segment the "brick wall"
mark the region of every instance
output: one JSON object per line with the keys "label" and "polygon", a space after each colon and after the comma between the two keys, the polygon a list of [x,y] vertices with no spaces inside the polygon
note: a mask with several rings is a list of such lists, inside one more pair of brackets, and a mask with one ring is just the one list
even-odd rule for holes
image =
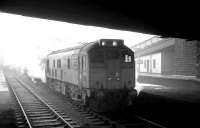
{"label": "brick wall", "polygon": [[199,76],[200,78],[200,42],[196,41],[187,41],[184,39],[174,38],[170,38],[162,41],[165,41],[159,44],[152,45],[152,46],[137,52],[136,54],[139,55],[136,57],[140,57],[146,55],[150,55],[152,54],[161,52],[161,74],[166,75],[178,75],[195,76]]}
{"label": "brick wall", "polygon": [[196,65],[197,73],[197,77],[199,77],[200,79],[200,42],[197,42],[197,49],[196,54],[197,60]]}
{"label": "brick wall", "polygon": [[186,41],[183,39],[176,39],[175,48],[175,54],[174,52],[175,60],[175,66],[174,64],[175,70],[175,74],[178,75],[189,75],[187,76],[195,75],[197,74],[196,69],[196,41]]}

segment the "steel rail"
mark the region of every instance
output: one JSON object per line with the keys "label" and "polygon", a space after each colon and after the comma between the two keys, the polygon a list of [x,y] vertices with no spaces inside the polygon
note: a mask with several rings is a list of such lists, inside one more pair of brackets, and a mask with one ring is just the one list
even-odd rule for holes
{"label": "steel rail", "polygon": [[142,120],[151,124],[160,128],[167,128],[159,124],[144,118],[139,116],[135,116],[138,118]]}
{"label": "steel rail", "polygon": [[[54,110],[54,108],[52,108],[49,104],[44,101],[45,99],[46,98],[42,98],[38,96],[39,95],[30,88],[32,87],[28,87],[28,84],[24,82],[23,81],[16,78],[15,78],[19,83],[31,93],[45,105],[59,118],[56,119],[60,119],[64,124],[68,126],[68,128],[75,128],[61,116],[60,115],[59,113]],[[167,128],[159,124],[144,118],[139,116],[136,116],[138,119],[143,120],[143,121],[155,126],[161,128]],[[114,121],[109,120],[107,117],[106,121],[107,120],[111,122],[112,122],[112,124],[117,124],[117,125],[122,127],[124,126],[120,124],[120,126],[118,123],[114,123],[116,122]]]}
{"label": "steel rail", "polygon": [[47,104],[49,103],[47,103],[41,98],[33,91],[27,86],[28,85],[23,82],[23,81],[16,79],[19,83],[20,83],[28,90],[37,98],[51,110],[60,120],[61,118],[61,121],[64,121],[62,122],[69,126],[69,128],[75,128],[61,116],[60,115],[60,114],[55,111],[50,105]]}
{"label": "steel rail", "polygon": [[32,126],[28,117],[19,99],[19,98],[13,88],[9,83],[7,79],[7,77],[5,77],[7,82],[13,93],[15,97],[16,98],[21,110],[22,110],[22,112],[24,116],[29,128],[32,128]]}

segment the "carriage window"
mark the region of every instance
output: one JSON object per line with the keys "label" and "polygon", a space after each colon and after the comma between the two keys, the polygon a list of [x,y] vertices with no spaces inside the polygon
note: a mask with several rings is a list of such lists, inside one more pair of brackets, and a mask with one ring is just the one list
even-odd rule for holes
{"label": "carriage window", "polygon": [[51,69],[49,67],[49,72],[48,72],[51,76]]}
{"label": "carriage window", "polygon": [[49,60],[46,61],[47,68],[47,72],[50,73]]}
{"label": "carriage window", "polygon": [[55,67],[55,60],[53,60],[53,67]]}
{"label": "carriage window", "polygon": [[81,61],[82,69],[84,68],[84,58],[83,57],[84,57],[83,55]]}
{"label": "carriage window", "polygon": [[81,66],[81,69],[85,70],[86,68],[86,56],[84,54],[81,58],[80,56],[81,60],[80,58],[79,60]]}
{"label": "carriage window", "polygon": [[59,60],[61,59],[57,60],[57,68],[61,68],[61,60]]}
{"label": "carriage window", "polygon": [[104,62],[104,55],[103,51],[97,50],[95,50],[95,51],[91,53],[90,58],[91,62],[102,63]]}
{"label": "carriage window", "polygon": [[68,57],[67,66],[68,64],[68,69],[70,69],[70,59]]}
{"label": "carriage window", "polygon": [[86,56],[84,56],[84,68],[85,70],[87,65],[85,64],[87,64],[86,60]]}
{"label": "carriage window", "polygon": [[79,59],[78,55],[77,54],[73,54],[71,58],[70,59],[70,68],[74,69],[78,69],[79,62],[78,58]]}
{"label": "carriage window", "polygon": [[54,70],[52,68],[52,76],[54,76]]}
{"label": "carriage window", "polygon": [[57,70],[55,68],[55,77],[57,77]]}

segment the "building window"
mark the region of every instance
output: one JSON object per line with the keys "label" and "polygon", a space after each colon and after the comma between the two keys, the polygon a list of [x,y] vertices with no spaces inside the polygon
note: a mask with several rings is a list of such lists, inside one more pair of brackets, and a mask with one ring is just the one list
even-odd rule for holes
{"label": "building window", "polygon": [[63,71],[62,69],[60,73],[61,77],[61,81],[63,78]]}
{"label": "building window", "polygon": [[148,61],[144,60],[144,68],[146,68],[147,62]]}
{"label": "building window", "polygon": [[156,68],[156,61],[157,60],[153,59],[153,68]]}
{"label": "building window", "polygon": [[139,60],[141,65],[142,63],[143,65],[143,60]]}

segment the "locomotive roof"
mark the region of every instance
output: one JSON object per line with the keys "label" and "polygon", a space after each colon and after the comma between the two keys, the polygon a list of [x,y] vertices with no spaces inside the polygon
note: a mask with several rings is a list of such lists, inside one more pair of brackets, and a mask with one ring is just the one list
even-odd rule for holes
{"label": "locomotive roof", "polygon": [[83,43],[81,45],[69,48],[59,50],[55,51],[53,51],[49,54],[47,55],[51,55],[61,53],[68,52],[74,50],[80,50],[80,52],[86,52],[90,50],[91,48],[99,46],[99,42],[101,42],[103,40],[119,40],[123,41],[120,39],[101,39],[93,42]]}
{"label": "locomotive roof", "polygon": [[79,50],[84,47],[89,45],[90,44],[98,43],[96,41],[94,42],[84,43],[80,45],[73,47],[62,49],[54,51],[53,51],[49,54],[47,55],[53,55],[54,54],[66,52],[74,50]]}
{"label": "locomotive roof", "polygon": [[49,55],[55,54],[59,53],[66,52],[79,49],[83,46],[74,46],[76,47],[72,47],[68,48],[55,51],[52,51]]}

